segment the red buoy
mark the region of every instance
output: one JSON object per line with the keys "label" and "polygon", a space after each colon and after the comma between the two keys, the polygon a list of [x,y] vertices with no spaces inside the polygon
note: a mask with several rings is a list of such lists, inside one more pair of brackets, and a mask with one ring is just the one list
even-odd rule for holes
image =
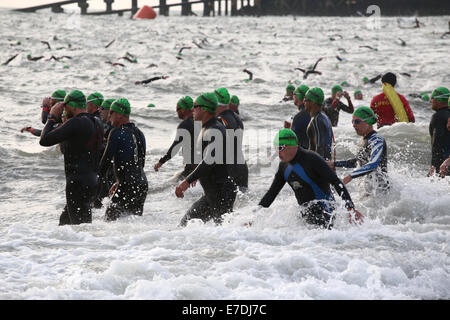
{"label": "red buoy", "polygon": [[154,19],[157,15],[153,8],[149,6],[145,5],[139,9],[133,17],[133,19]]}

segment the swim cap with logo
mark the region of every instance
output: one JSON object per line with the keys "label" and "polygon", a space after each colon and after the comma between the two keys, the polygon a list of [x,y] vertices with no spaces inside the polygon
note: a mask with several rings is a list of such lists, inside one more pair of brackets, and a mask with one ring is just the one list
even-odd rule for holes
{"label": "swim cap with logo", "polygon": [[193,99],[189,96],[185,96],[178,100],[177,105],[179,107],[186,110],[191,110],[193,107]]}
{"label": "swim cap with logo", "polygon": [[307,99],[317,104],[318,105],[322,105],[324,100],[324,94],[322,89],[317,87],[315,87],[308,90],[305,96]]}
{"label": "swim cap with logo", "polygon": [[375,114],[372,109],[366,106],[362,106],[360,107],[354,111],[353,116],[359,117],[360,118],[368,124],[371,125],[375,124],[377,122],[377,118]]}
{"label": "swim cap with logo", "polygon": [[218,102],[216,94],[214,93],[208,92],[210,93],[204,93],[199,96],[194,102],[204,110],[210,112],[215,113],[218,106]]}
{"label": "swim cap with logo", "polygon": [[334,94],[338,92],[342,92],[343,90],[341,86],[340,85],[336,85],[334,86],[333,86],[331,91],[333,95]]}
{"label": "swim cap with logo", "polygon": [[298,140],[297,136],[293,130],[289,129],[283,129],[279,131],[275,137],[274,141],[274,145],[277,146],[284,146],[282,145],[289,146],[297,146],[298,144]]}
{"label": "swim cap with logo", "polygon": [[87,97],[87,101],[88,103],[90,102],[100,107],[104,100],[104,99],[103,95],[98,92],[95,92],[91,94]]}
{"label": "swim cap with logo", "polygon": [[64,101],[64,99],[66,95],[66,91],[62,90],[58,90],[54,92],[53,91],[51,98],[52,99],[59,101]]}
{"label": "swim cap with logo", "polygon": [[230,100],[230,104],[231,103],[234,105],[238,106],[240,103],[239,98],[235,95],[233,95]]}
{"label": "swim cap with logo", "polygon": [[450,96],[450,93],[448,89],[444,87],[438,87],[440,88],[436,88],[432,93],[432,94],[431,98],[441,102],[446,102]]}
{"label": "swim cap with logo", "polygon": [[131,112],[131,109],[129,101],[125,98],[119,98],[112,103],[110,109],[115,112],[126,116],[129,116]]}
{"label": "swim cap with logo", "polygon": [[220,88],[214,91],[217,97],[218,103],[224,105],[228,105],[228,104],[230,100],[230,96],[228,90],[225,88]]}
{"label": "swim cap with logo", "polygon": [[112,98],[104,100],[102,104],[101,103],[101,107],[105,110],[110,110],[111,104],[116,100]]}
{"label": "swim cap with logo", "polygon": [[306,94],[309,89],[309,87],[303,84],[296,88],[294,92],[296,95],[300,100],[304,100],[304,98]]}
{"label": "swim cap with logo", "polygon": [[79,90],[74,90],[65,96],[64,100],[64,104],[65,104],[71,107],[79,108],[84,109],[86,108],[86,98],[84,94]]}
{"label": "swim cap with logo", "polygon": [[295,86],[291,84],[288,84],[286,88],[286,94],[289,93],[294,92],[295,90]]}

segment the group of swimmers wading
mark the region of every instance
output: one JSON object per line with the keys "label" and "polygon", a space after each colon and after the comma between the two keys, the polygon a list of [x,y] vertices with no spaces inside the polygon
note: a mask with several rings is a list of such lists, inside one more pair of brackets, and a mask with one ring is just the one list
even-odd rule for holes
{"label": "group of swimmers wading", "polygon": [[[391,188],[388,173],[387,141],[375,129],[402,121],[415,122],[414,114],[405,97],[394,91],[396,76],[389,72],[382,76],[383,92],[373,97],[370,106],[354,107],[350,94],[339,85],[332,86],[330,98],[325,99],[323,89],[302,84],[297,87],[288,84],[284,101],[293,101],[298,111],[276,135],[273,144],[280,160],[279,166],[272,183],[259,203],[259,207],[269,207],[287,182],[291,186],[301,210],[301,214],[308,223],[331,230],[335,221],[336,202],[330,186],[344,201],[351,223],[363,223],[363,216],[356,208],[346,187],[352,180],[364,177],[365,194],[376,196],[385,195]],[[130,121],[131,107],[127,98],[105,99],[96,91],[87,97],[79,89],[68,92],[58,90],[43,100],[41,117],[45,127],[41,130],[25,126],[22,130],[40,137],[40,145],[45,146],[59,145],[64,157],[66,181],[66,205],[60,217],[60,225],[92,222],[91,207],[101,208],[103,198],[111,197],[105,212],[105,219],[109,222],[126,215],[142,215],[148,190],[148,181],[145,173],[146,141],[144,134]],[[232,211],[238,192],[246,193],[249,188],[249,172],[242,148],[244,124],[239,114],[239,100],[237,96],[231,96],[226,88],[221,88],[201,94],[195,100],[188,96],[181,97],[176,103],[176,112],[180,120],[173,143],[153,167],[157,173],[165,163],[182,151],[184,167],[177,177],[176,197],[183,198],[186,191],[199,182],[204,194],[189,208],[180,221],[180,226],[186,226],[191,219],[221,223],[225,214]],[[434,113],[429,126],[432,149],[432,159],[428,175],[450,175],[450,91],[441,86],[432,92],[430,100]],[[352,126],[361,140],[357,154],[349,159],[336,159],[334,128],[338,126],[340,110],[352,114]],[[341,181],[336,174],[336,168],[354,168]],[[363,100],[361,89],[354,92],[354,100]],[[399,115],[398,107],[403,108],[403,119]],[[150,79],[136,84],[146,83],[158,79]]]}

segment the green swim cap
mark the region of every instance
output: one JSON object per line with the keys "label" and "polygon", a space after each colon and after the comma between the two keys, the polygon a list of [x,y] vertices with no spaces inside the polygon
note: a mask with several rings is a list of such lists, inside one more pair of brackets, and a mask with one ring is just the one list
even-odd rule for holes
{"label": "green swim cap", "polygon": [[429,101],[430,99],[429,95],[428,94],[424,94],[420,97],[425,101]]}
{"label": "green swim cap", "polygon": [[343,81],[341,84],[341,86],[348,86],[349,85],[347,81]]}
{"label": "green swim cap", "polygon": [[64,101],[64,99],[66,95],[66,91],[62,90],[58,90],[54,92],[53,91],[51,98],[58,101]]}
{"label": "green swim cap", "polygon": [[301,100],[304,100],[304,98],[306,94],[309,89],[309,87],[303,84],[296,88],[294,92],[297,97]]}
{"label": "green swim cap", "polygon": [[361,90],[357,89],[359,90],[355,90],[354,92],[354,96],[355,96],[360,93],[362,93]]}
{"label": "green swim cap", "polygon": [[187,110],[191,110],[193,107],[193,103],[194,105],[193,99],[189,96],[185,96],[178,100],[177,105],[178,106],[183,109]]}
{"label": "green swim cap", "polygon": [[129,101],[125,98],[120,98],[116,100],[111,104],[111,110],[117,113],[127,116],[129,116],[131,112],[131,109]]}
{"label": "green swim cap", "polygon": [[111,106],[111,104],[116,100],[112,98],[111,98],[109,99],[104,100],[102,104],[101,105],[102,108],[106,110],[110,110]]}
{"label": "green swim cap", "polygon": [[228,104],[230,100],[230,95],[227,89],[225,88],[220,88],[214,91],[215,95],[216,93],[217,99],[219,104],[228,105]]}
{"label": "green swim cap", "polygon": [[275,137],[274,141],[274,145],[277,146],[284,146],[282,145],[289,146],[297,146],[298,144],[298,140],[297,136],[293,130],[289,129],[283,129],[279,131]]}
{"label": "green swim cap", "polygon": [[154,108],[155,106],[155,105],[151,103],[147,105],[147,107]]}
{"label": "green swim cap", "polygon": [[343,90],[341,86],[340,85],[336,85],[334,86],[333,86],[331,91],[333,95],[334,94],[338,92],[342,92]]}
{"label": "green swim cap", "polygon": [[87,97],[87,102],[90,102],[100,107],[104,100],[104,99],[103,95],[98,92],[95,92],[91,94]]}
{"label": "green swim cap", "polygon": [[230,100],[230,103],[234,105],[239,106],[240,102],[238,97],[235,95],[233,95]]}
{"label": "green swim cap", "polygon": [[286,88],[286,94],[289,93],[294,92],[295,90],[295,86],[292,84],[288,84]]}
{"label": "green swim cap", "polygon": [[305,96],[307,99],[319,105],[322,105],[324,100],[324,94],[322,89],[317,87],[315,87],[308,90]]}
{"label": "green swim cap", "polygon": [[85,109],[87,104],[85,95],[79,90],[74,90],[72,91],[64,97],[64,104],[69,105],[67,106],[78,108]]}
{"label": "green swim cap", "polygon": [[369,82],[369,81],[368,77],[363,77],[363,82],[365,83]]}
{"label": "green swim cap", "polygon": [[215,113],[218,106],[218,102],[216,94],[211,92],[207,92],[209,93],[204,93],[199,96],[195,101],[196,104],[200,106],[203,110],[210,112]]}
{"label": "green swim cap", "polygon": [[360,107],[354,111],[353,115],[360,118],[368,124],[371,125],[375,124],[377,121],[377,117],[371,108],[370,108],[366,106],[362,106]]}
{"label": "green swim cap", "polygon": [[441,102],[446,102],[450,96],[450,93],[448,89],[444,87],[439,87],[432,92],[432,94],[431,98]]}

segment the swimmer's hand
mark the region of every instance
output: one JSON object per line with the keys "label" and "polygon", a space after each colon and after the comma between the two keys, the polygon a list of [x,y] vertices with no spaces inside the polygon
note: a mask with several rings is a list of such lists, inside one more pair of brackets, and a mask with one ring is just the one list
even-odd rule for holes
{"label": "swimmer's hand", "polygon": [[157,173],[159,169],[162,165],[162,164],[163,163],[159,162],[154,165],[154,169]]}
{"label": "swimmer's hand", "polygon": [[349,175],[348,175],[344,177],[342,181],[344,184],[348,184],[352,179],[353,178]]}
{"label": "swimmer's hand", "polygon": [[25,127],[24,127],[19,131],[22,133],[25,131],[32,132],[30,131],[31,127],[29,126]]}
{"label": "swimmer's hand", "polygon": [[332,169],[335,169],[334,162],[330,161],[326,161],[327,165]]}
{"label": "swimmer's hand", "polygon": [[196,185],[198,180],[194,180],[196,181],[192,182],[190,186],[193,187]]}
{"label": "swimmer's hand", "polygon": [[428,173],[427,177],[432,177],[430,176],[434,175],[435,171],[435,167],[433,166],[431,166]]}
{"label": "swimmer's hand", "polygon": [[162,76],[162,79],[166,79],[170,77],[169,76]]}
{"label": "swimmer's hand", "polygon": [[58,102],[52,107],[50,111],[50,115],[56,116],[54,117],[58,119],[61,117],[64,107],[64,103],[62,102]]}
{"label": "swimmer's hand", "polygon": [[450,161],[450,157],[448,158],[441,164],[440,169],[440,174],[443,176],[447,175],[448,174],[449,174]]}
{"label": "swimmer's hand", "polygon": [[120,182],[115,182],[112,186],[109,191],[109,196],[113,196],[113,195],[116,191],[118,187],[119,183]]}
{"label": "swimmer's hand", "polygon": [[175,193],[178,198],[182,198],[184,197],[184,193],[189,187],[189,183],[185,180],[182,181],[176,188]]}
{"label": "swimmer's hand", "polygon": [[362,224],[364,221],[363,216],[359,211],[354,208],[350,208],[347,210],[351,211],[349,213],[349,223]]}

